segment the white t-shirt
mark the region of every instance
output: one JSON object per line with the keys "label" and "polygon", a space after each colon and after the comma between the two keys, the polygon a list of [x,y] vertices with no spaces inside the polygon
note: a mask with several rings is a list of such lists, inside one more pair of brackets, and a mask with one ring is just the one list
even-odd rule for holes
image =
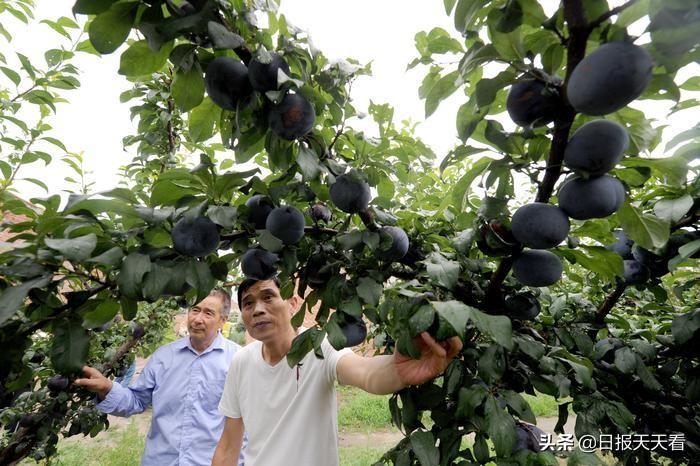
{"label": "white t-shirt", "polygon": [[232,418],[242,418],[249,443],[244,451],[245,466],[338,466],[338,443],[337,410],[335,383],[337,379],[336,364],[341,357],[351,352],[348,347],[337,352],[325,338],[321,346],[325,359],[318,359],[313,351],[309,352],[297,367],[290,368],[285,357],[272,367],[262,357],[262,342],[256,341],[239,350],[233,357],[225,383],[219,409],[223,415]]}

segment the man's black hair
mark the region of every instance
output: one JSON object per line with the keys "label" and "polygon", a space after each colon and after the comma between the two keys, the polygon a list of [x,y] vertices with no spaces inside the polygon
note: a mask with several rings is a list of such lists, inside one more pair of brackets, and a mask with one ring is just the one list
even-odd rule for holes
{"label": "man's black hair", "polygon": [[[247,278],[238,286],[237,293],[237,297],[239,309],[242,310],[242,301],[243,293],[257,283],[261,281],[266,281],[264,280],[259,280],[251,278]],[[281,289],[281,283],[277,275],[268,280],[270,280],[274,282],[278,289]]]}

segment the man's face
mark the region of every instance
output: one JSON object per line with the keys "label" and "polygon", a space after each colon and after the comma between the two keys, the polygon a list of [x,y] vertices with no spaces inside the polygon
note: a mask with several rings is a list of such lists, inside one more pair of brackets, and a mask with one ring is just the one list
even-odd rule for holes
{"label": "man's face", "polygon": [[219,297],[215,296],[209,296],[197,304],[188,312],[187,323],[190,338],[195,340],[204,342],[214,340],[219,329],[223,327],[225,320],[222,315],[223,303]]}
{"label": "man's face", "polygon": [[257,282],[243,293],[241,304],[241,311],[244,324],[251,337],[262,342],[270,341],[285,335],[292,329],[290,319],[299,304],[299,298],[294,296],[288,300],[282,299],[278,288],[272,280]]}

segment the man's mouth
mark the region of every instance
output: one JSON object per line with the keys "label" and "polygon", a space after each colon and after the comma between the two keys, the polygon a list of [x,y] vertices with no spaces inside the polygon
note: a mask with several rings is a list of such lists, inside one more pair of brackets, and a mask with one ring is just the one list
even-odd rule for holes
{"label": "man's mouth", "polygon": [[269,321],[260,321],[262,322],[258,322],[253,325],[253,328],[258,329],[262,329],[267,327],[270,323]]}

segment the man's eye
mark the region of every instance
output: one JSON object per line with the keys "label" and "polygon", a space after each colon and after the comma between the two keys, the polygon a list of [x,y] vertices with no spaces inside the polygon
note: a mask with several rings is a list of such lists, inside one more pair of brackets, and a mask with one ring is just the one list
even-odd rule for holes
{"label": "man's eye", "polygon": [[269,295],[264,298],[267,302],[268,301],[272,299],[272,296],[269,296]]}

